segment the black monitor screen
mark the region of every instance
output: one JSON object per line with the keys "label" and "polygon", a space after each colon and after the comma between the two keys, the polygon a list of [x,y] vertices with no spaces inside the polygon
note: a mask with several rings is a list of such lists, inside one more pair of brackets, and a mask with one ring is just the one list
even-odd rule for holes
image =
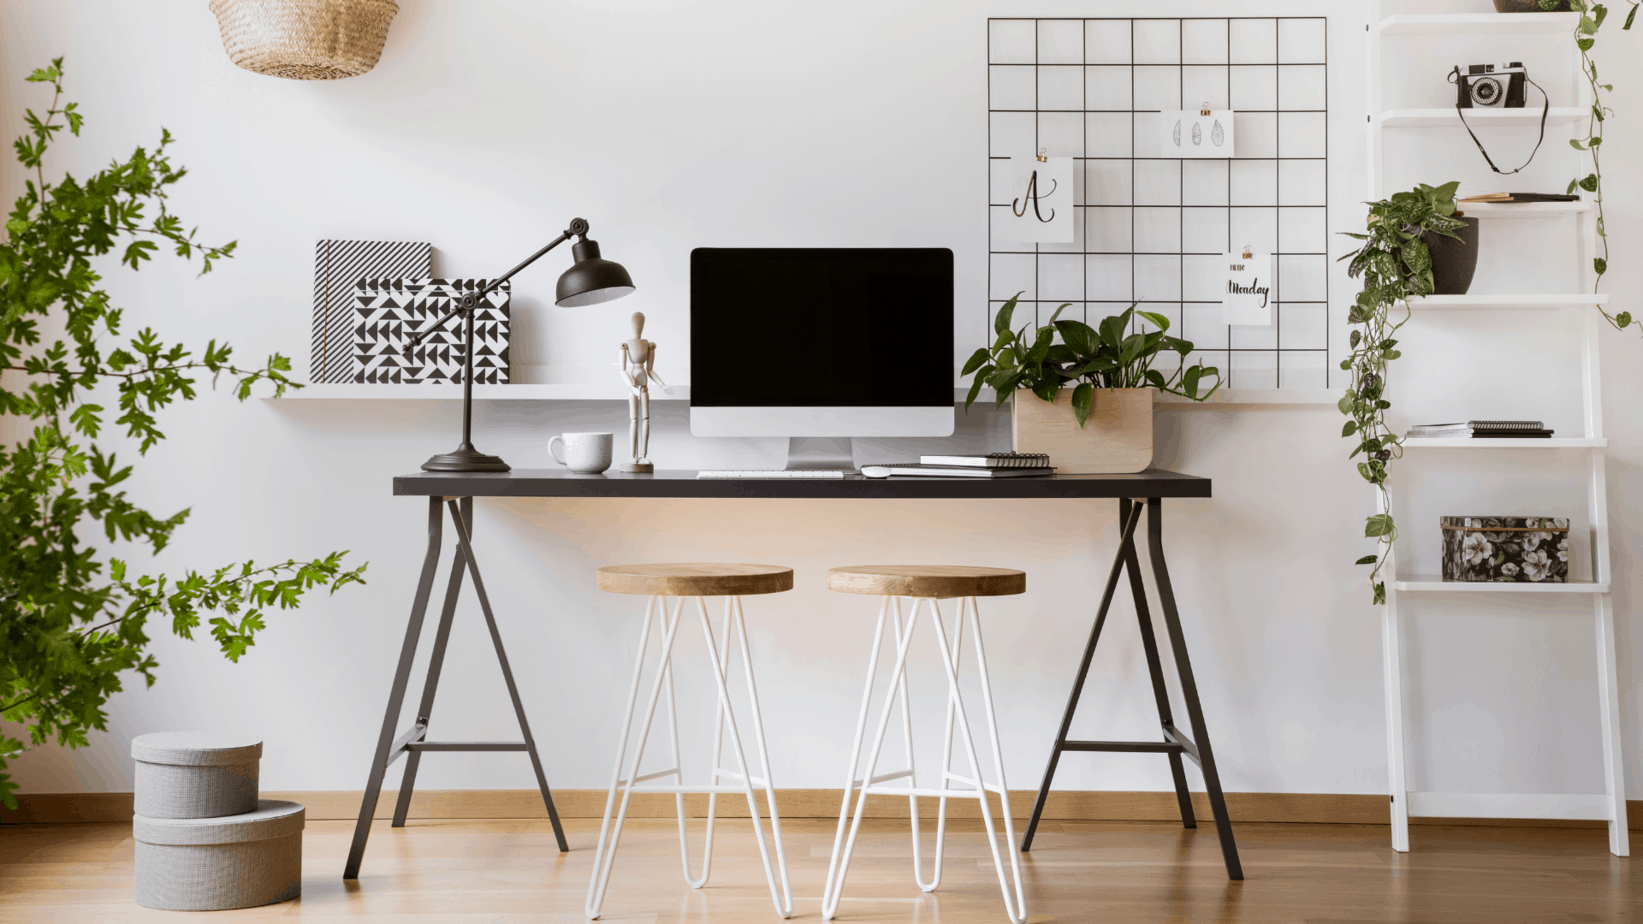
{"label": "black monitor screen", "polygon": [[953,254],[946,248],[868,249],[762,249],[696,248],[691,255],[691,405],[704,407],[841,406],[886,407],[952,406],[953,399]]}

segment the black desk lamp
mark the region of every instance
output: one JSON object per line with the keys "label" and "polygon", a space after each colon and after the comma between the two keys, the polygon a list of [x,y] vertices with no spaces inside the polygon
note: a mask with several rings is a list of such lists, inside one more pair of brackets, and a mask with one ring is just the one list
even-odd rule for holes
{"label": "black desk lamp", "polygon": [[587,239],[589,225],[584,219],[575,218],[560,236],[501,277],[491,281],[478,291],[464,295],[449,313],[407,341],[406,351],[413,349],[425,338],[458,314],[465,316],[463,387],[463,427],[461,445],[453,452],[434,456],[422,465],[423,470],[437,472],[506,472],[511,468],[498,457],[478,452],[471,443],[471,423],[473,364],[473,314],[483,298],[530,264],[573,236],[581,237],[573,246],[575,262],[557,281],[556,305],[567,307],[581,307],[617,299],[633,292],[635,288],[627,271],[620,264],[602,259],[597,242]]}

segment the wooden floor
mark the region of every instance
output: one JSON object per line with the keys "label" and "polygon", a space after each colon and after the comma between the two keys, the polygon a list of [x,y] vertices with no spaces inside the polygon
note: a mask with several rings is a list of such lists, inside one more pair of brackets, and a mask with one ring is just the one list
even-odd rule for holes
{"label": "wooden floor", "polygon": [[[1643,922],[1643,883],[1631,876],[1631,860],[1609,856],[1603,829],[1418,826],[1414,852],[1397,856],[1388,847],[1386,826],[1250,824],[1236,828],[1247,881],[1228,883],[1212,826],[1189,831],[1168,823],[1054,823],[1042,826],[1034,850],[1024,858],[1031,922],[1412,922]],[[208,915],[151,911],[132,904],[133,850],[129,825],[0,826],[0,920],[6,924],[180,921],[354,920],[379,924],[420,922],[566,924],[580,923],[598,821],[577,818],[566,823],[573,851],[559,855],[545,821],[427,821],[396,830],[378,822],[358,882],[340,879],[352,822],[310,822],[305,836],[304,895],[291,903]],[[682,880],[672,822],[630,822],[601,920],[618,924],[685,921],[776,922],[747,822],[723,822],[716,840],[714,877],[705,889],[693,892]],[[939,891],[922,895],[912,882],[905,823],[882,821],[863,835],[837,920],[844,922],[1001,922],[1005,920],[985,842],[974,822],[949,833],[947,868]],[[792,818],[784,826],[796,904],[794,920],[819,921],[820,893],[832,843],[831,821]]]}

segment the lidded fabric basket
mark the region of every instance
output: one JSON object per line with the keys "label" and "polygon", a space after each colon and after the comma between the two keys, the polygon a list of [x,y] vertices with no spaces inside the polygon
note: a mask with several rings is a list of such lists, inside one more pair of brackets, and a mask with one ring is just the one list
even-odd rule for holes
{"label": "lidded fabric basket", "polygon": [[302,833],[305,825],[305,809],[297,803],[261,799],[250,813],[218,818],[162,819],[136,815],[132,823],[135,842],[135,900],[142,906],[163,910],[202,911],[254,907],[293,899],[301,894]]}
{"label": "lidded fabric basket", "polygon": [[131,753],[135,762],[134,813],[153,819],[200,819],[244,814],[258,809],[259,764],[263,743],[251,737],[203,732],[166,732],[141,735],[133,739]]}
{"label": "lidded fabric basket", "polygon": [[1567,583],[1569,567],[1569,518],[1508,516],[1492,517],[1445,516],[1440,518],[1443,540],[1443,580],[1462,582]]}
{"label": "lidded fabric basket", "polygon": [[251,72],[289,79],[332,80],[356,76],[370,71],[380,59],[390,24],[398,9],[395,0],[211,0],[209,8],[217,17],[226,52],[234,64]]}

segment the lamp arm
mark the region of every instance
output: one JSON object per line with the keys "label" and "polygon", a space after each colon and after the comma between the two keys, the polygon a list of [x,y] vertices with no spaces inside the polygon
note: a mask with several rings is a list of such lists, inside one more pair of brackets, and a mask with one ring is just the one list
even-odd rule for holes
{"label": "lamp arm", "polygon": [[[519,272],[546,254],[572,237],[579,235],[585,238],[590,227],[585,219],[575,218],[561,235],[500,277],[491,281],[479,291],[472,294],[475,303],[502,285]],[[432,325],[410,338],[406,345],[413,347],[464,310],[468,297],[464,297],[459,304]]]}

